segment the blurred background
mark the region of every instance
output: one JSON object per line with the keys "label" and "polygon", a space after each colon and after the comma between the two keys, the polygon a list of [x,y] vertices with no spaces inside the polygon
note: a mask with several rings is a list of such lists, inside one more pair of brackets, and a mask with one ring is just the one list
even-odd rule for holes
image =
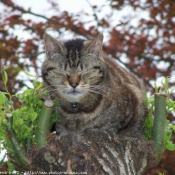
{"label": "blurred background", "polygon": [[[41,76],[41,65],[45,58],[43,38],[44,33],[47,32],[57,39],[62,41],[76,37],[91,39],[95,37],[98,33],[104,33],[104,44],[103,49],[105,54],[115,59],[119,64],[143,79],[146,89],[149,94],[153,94],[154,81],[160,82],[162,78],[170,76],[170,88],[174,88],[175,84],[175,1],[171,0],[102,0],[50,0],[0,0],[0,67],[8,66],[7,72],[9,77],[8,86],[9,92],[13,94],[17,93],[27,88],[31,88],[33,79],[25,74],[26,71],[35,76]],[[162,159],[159,165],[145,172],[144,175],[158,175],[159,171],[165,175],[175,175],[175,151],[171,151],[166,150]],[[5,91],[2,80],[2,74],[0,71],[0,91]],[[174,115],[167,116],[172,123],[175,120]],[[13,102],[17,109],[20,105],[18,101]],[[172,93],[172,99],[175,100],[175,93]],[[175,134],[172,139],[175,143]]]}

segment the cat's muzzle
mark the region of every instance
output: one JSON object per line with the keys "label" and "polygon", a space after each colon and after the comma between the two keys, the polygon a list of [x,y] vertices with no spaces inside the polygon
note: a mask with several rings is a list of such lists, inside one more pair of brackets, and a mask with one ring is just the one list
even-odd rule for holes
{"label": "cat's muzzle", "polygon": [[75,89],[73,89],[69,92],[68,93],[68,94],[75,95],[80,95],[81,93]]}

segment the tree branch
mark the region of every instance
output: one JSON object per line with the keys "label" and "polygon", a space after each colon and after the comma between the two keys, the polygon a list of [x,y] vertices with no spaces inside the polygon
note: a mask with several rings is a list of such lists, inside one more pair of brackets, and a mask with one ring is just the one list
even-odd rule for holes
{"label": "tree branch", "polygon": [[40,148],[46,145],[46,140],[48,136],[49,130],[50,119],[54,105],[52,101],[50,100],[46,100],[43,105],[41,112],[38,119],[38,127],[36,131],[36,136],[37,146]]}
{"label": "tree branch", "polygon": [[49,18],[45,17],[47,16],[42,15],[29,11],[26,10],[21,7],[8,2],[9,1],[3,0],[1,0],[1,3],[5,4],[7,6],[12,7],[10,8],[15,9],[24,13],[30,14],[44,19],[49,20]]}
{"label": "tree branch", "polygon": [[98,24],[100,24],[100,22],[94,8],[90,2],[91,1],[87,0],[86,1],[91,8],[92,10],[93,15]]}
{"label": "tree branch", "polygon": [[155,116],[153,126],[152,134],[152,138],[154,145],[155,153],[156,151],[157,160],[160,160],[163,154],[165,147],[165,135],[166,117],[166,96],[164,94],[160,94],[156,93],[155,96]]}

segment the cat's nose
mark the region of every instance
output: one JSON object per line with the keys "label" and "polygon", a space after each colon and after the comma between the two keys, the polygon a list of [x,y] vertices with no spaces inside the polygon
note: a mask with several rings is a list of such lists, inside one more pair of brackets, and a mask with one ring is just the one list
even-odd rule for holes
{"label": "cat's nose", "polygon": [[72,86],[74,88],[75,88],[80,84],[78,82],[74,83],[76,82],[71,82],[69,83],[71,87]]}
{"label": "cat's nose", "polygon": [[74,88],[75,88],[79,85],[80,79],[80,77],[78,76],[70,76],[68,79],[69,85]]}

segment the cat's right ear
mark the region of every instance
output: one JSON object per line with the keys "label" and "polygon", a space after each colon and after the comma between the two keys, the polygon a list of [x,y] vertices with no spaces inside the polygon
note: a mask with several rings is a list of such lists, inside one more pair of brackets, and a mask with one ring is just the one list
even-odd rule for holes
{"label": "cat's right ear", "polygon": [[65,51],[65,47],[59,42],[48,34],[46,32],[44,36],[45,49],[47,57],[47,59],[52,59],[56,56],[60,55],[64,55]]}

